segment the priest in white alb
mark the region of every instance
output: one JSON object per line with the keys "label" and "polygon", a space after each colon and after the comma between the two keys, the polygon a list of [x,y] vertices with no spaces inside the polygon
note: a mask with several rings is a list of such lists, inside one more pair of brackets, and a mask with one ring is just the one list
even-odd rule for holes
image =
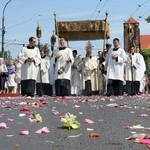
{"label": "priest in white alb", "polygon": [[39,50],[36,46],[35,48],[36,40],[34,37],[30,37],[29,40],[29,45],[27,47],[23,47],[23,48],[19,54],[19,62],[22,64],[21,69],[21,93],[24,97],[24,95],[33,97],[35,93],[35,87],[37,78],[38,70],[39,65],[41,61],[41,58]]}

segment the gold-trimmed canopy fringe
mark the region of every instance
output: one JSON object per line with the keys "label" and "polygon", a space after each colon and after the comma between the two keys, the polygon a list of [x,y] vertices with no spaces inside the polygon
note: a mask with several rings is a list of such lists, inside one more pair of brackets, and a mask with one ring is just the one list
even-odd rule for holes
{"label": "gold-trimmed canopy fringe", "polygon": [[105,30],[106,32],[106,38],[107,40],[110,36],[109,29],[109,22],[105,23],[105,20],[86,20],[82,21],[62,21],[56,22],[56,24],[58,31],[59,37],[63,37],[67,40],[72,41],[85,40],[89,40],[104,39],[105,37]]}

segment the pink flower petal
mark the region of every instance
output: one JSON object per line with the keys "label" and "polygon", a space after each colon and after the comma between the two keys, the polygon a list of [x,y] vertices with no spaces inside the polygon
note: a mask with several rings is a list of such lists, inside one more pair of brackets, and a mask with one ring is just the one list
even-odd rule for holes
{"label": "pink flower petal", "polygon": [[24,130],[19,132],[21,133],[19,134],[24,135],[29,135],[29,131],[28,130]]}
{"label": "pink flower petal", "polygon": [[7,116],[7,114],[1,114],[0,116]]}
{"label": "pink flower petal", "polygon": [[24,112],[26,116],[27,114],[29,117],[32,113],[30,111],[26,111]]}
{"label": "pink flower petal", "polygon": [[55,111],[51,113],[54,115],[60,114],[58,113],[60,112]]}
{"label": "pink flower petal", "polygon": [[49,133],[50,132],[48,128],[47,127],[43,127],[42,129],[42,133]]}
{"label": "pink flower petal", "polygon": [[123,126],[124,129],[132,129],[132,126]]}
{"label": "pink flower petal", "polygon": [[85,123],[89,124],[93,124],[95,122],[89,119],[85,119],[84,122]]}
{"label": "pink flower petal", "polygon": [[145,114],[142,114],[138,115],[138,117],[147,117],[149,115]]}
{"label": "pink flower petal", "polygon": [[138,133],[134,134],[133,135],[128,137],[129,138],[125,138],[128,140],[137,139],[144,139],[147,135],[143,133],[137,134]]}
{"label": "pink flower petal", "polygon": [[66,116],[63,115],[59,116],[59,118],[66,118],[64,117]]}
{"label": "pink flower petal", "polygon": [[39,134],[44,133],[49,133],[50,132],[48,128],[46,127],[44,127],[40,129],[35,132]]}
{"label": "pink flower petal", "polygon": [[138,143],[145,144],[150,144],[150,139],[141,139],[137,140]]}
{"label": "pink flower petal", "polygon": [[7,120],[11,122],[14,122],[14,119],[8,118]]}
{"label": "pink flower petal", "polygon": [[41,134],[42,133],[42,129],[40,129],[36,131],[36,133]]}
{"label": "pink flower petal", "polygon": [[0,123],[0,129],[6,129],[7,127],[6,123]]}

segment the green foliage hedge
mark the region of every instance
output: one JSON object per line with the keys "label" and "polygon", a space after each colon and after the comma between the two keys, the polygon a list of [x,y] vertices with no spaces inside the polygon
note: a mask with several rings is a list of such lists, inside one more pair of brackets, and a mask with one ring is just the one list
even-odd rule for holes
{"label": "green foliage hedge", "polygon": [[146,73],[150,75],[150,49],[142,49],[140,53],[143,55],[146,65],[147,71],[146,69]]}

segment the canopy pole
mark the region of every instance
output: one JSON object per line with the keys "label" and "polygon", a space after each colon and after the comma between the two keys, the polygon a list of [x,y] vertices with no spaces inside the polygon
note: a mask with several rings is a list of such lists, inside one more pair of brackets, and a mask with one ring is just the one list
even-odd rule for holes
{"label": "canopy pole", "polygon": [[69,39],[67,39],[67,47],[69,47]]}
{"label": "canopy pole", "polygon": [[105,15],[106,15],[105,19],[105,23],[104,34],[104,39],[103,46],[103,50],[104,52],[106,41],[106,32],[107,22],[108,12],[106,11]]}
{"label": "canopy pole", "polygon": [[55,29],[55,33],[57,36],[58,48],[60,46],[59,39],[59,33],[57,23],[56,17],[57,15],[55,12],[53,13],[54,17]]}

